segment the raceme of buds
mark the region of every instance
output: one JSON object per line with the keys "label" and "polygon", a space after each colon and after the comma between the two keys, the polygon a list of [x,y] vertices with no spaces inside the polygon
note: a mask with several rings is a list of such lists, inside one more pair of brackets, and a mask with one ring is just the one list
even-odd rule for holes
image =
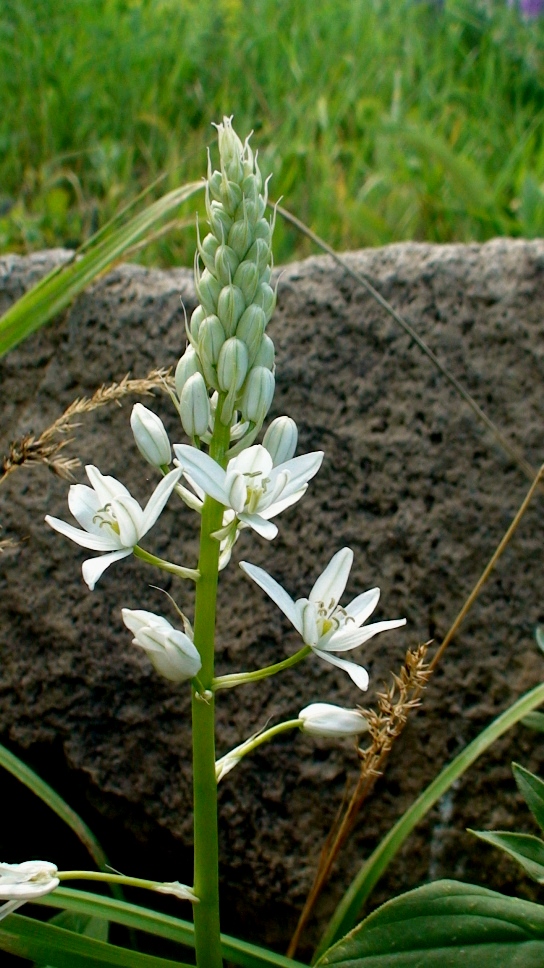
{"label": "raceme of buds", "polygon": [[208,391],[202,374],[198,372],[190,376],[183,387],[179,402],[181,423],[186,434],[191,438],[203,436],[207,432],[211,413]]}
{"label": "raceme of buds", "polygon": [[299,713],[300,727],[302,731],[315,736],[337,738],[347,738],[354,737],[368,730],[368,722],[361,712],[355,709],[347,709],[328,703],[315,703],[306,707]]}
{"label": "raceme of buds", "polygon": [[174,628],[166,619],[145,610],[133,610],[124,608],[121,613],[124,623],[134,636],[133,643],[143,648],[158,673],[170,681],[178,683],[195,677],[201,668],[200,656],[189,635]]}
{"label": "raceme of buds", "polygon": [[130,420],[131,426],[138,449],[146,461],[152,465],[159,467],[170,464],[172,459],[169,439],[161,419],[154,413],[140,403],[136,403],[133,408]]}
{"label": "raceme of buds", "polygon": [[[233,129],[230,117],[217,125],[220,162],[220,169],[213,172],[209,166],[206,187],[206,208],[210,230],[198,244],[198,258],[195,268],[195,283],[200,305],[192,314],[189,330],[189,337],[193,353],[184,354],[176,372],[176,388],[180,400],[186,385],[196,372],[201,372],[208,388],[228,395],[220,410],[222,423],[230,423],[236,410],[240,410],[245,419],[257,423],[262,422],[270,405],[273,389],[274,347],[265,329],[274,308],[276,296],[270,285],[272,257],[271,244],[273,221],[265,218],[267,194],[255,157],[247,141],[243,143]],[[252,377],[254,367],[263,367],[271,373]]]}
{"label": "raceme of buds", "polygon": [[272,421],[265,434],[263,440],[263,445],[268,451],[272,458],[274,467],[291,459],[294,455],[296,450],[298,439],[298,431],[295,421],[291,418],[287,416],[281,416]]}

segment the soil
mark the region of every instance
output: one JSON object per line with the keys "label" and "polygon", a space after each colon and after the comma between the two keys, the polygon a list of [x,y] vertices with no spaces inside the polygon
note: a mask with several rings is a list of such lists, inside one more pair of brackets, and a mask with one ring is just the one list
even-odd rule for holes
{"label": "soil", "polygon": [[[220,588],[219,674],[279,661],[297,647],[296,636],[270,601],[235,566],[240,558],[266,567],[295,597],[304,596],[333,553],[346,544],[356,553],[345,600],[376,584],[383,591],[375,618],[407,617],[407,628],[376,636],[355,656],[371,673],[371,689],[363,697],[346,675],[314,657],[280,677],[222,694],[218,703],[218,751],[224,752],[270,721],[291,717],[312,700],[367,705],[400,666],[407,647],[431,639],[440,642],[512,519],[528,488],[528,479],[423,353],[371,297],[330,258],[312,258],[281,270],[277,309],[269,328],[277,348],[277,392],[270,417],[288,412],[299,424],[299,453],[323,448],[326,460],[303,501],[281,516],[279,537],[270,544],[244,531]],[[0,491],[0,523],[17,545],[0,556],[0,739],[51,781],[98,831],[116,869],[157,878],[191,880],[190,738],[187,690],[162,681],[131,642],[119,616],[122,605],[171,614],[160,584],[191,614],[191,591],[129,558],[111,567],[91,594],[79,573],[85,553],[43,524],[46,512],[67,519],[67,483],[37,465],[13,472]],[[543,460],[544,241],[498,240],[480,246],[404,244],[345,256],[398,309],[533,467]],[[534,628],[544,617],[542,593],[542,496],[540,492],[447,653],[399,742],[309,928],[301,955],[307,954],[361,861],[437,771],[517,696],[542,680],[543,663],[534,641]],[[309,886],[323,841],[358,767],[353,747],[288,733],[246,760],[220,784],[223,921],[229,932],[284,950]],[[0,453],[25,432],[39,433],[74,399],[125,375],[144,376],[152,367],[174,365],[184,348],[184,316],[196,303],[190,271],[162,272],[129,265],[115,269],[76,300],[71,309],[0,361],[3,413]],[[510,761],[542,771],[544,759],[539,735],[520,725],[483,757],[417,828],[376,889],[372,904],[434,878],[454,877],[535,898],[527,879],[510,862],[466,833],[466,827],[536,830],[511,778]],[[67,451],[121,479],[143,504],[155,484],[153,470],[141,461],[129,429],[130,401],[84,416]],[[67,864],[85,863],[81,850],[39,806],[32,829],[20,818],[35,802],[13,779],[6,780],[0,854],[7,862],[38,856]],[[196,515],[171,503],[146,541],[148,550],[188,565],[197,561]],[[67,253],[58,251],[0,259],[0,312]],[[173,441],[184,439],[169,399],[161,394],[144,402],[162,414]]]}

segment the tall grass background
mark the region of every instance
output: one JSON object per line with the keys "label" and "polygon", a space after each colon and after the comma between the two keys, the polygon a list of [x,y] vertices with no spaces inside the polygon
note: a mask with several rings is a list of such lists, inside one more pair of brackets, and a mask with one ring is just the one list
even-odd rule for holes
{"label": "tall grass background", "polygon": [[[256,130],[263,173],[275,171],[271,192],[338,250],[410,239],[444,242],[482,240],[498,235],[533,237],[544,233],[544,19],[526,22],[503,2],[402,0],[62,0],[2,0],[0,20],[0,251],[26,252],[53,245],[78,246],[142,190],[158,180],[149,199],[201,175],[205,147],[214,140],[210,122],[234,111],[237,131]],[[194,232],[174,229],[141,252],[141,261],[163,265],[190,264],[194,247]],[[278,230],[275,259],[280,262],[309,253],[308,243],[283,223]]]}

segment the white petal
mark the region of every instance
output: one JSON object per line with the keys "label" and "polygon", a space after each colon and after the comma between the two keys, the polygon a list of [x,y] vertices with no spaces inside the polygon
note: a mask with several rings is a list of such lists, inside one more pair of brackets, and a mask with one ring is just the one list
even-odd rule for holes
{"label": "white petal", "polygon": [[351,549],[346,547],[336,553],[315,583],[309,595],[310,601],[324,604],[326,610],[329,614],[336,606],[346,586],[353,560],[353,553]]}
{"label": "white petal", "polygon": [[302,615],[302,635],[304,644],[314,647],[318,644],[317,613],[317,608],[315,603],[308,600],[300,611]]}
{"label": "white petal", "polygon": [[127,628],[135,635],[142,629],[149,626],[163,628],[166,630],[173,628],[166,618],[162,617],[143,609],[132,610],[124,607],[121,611],[123,621]]}
{"label": "white petal", "polygon": [[225,506],[228,506],[228,497],[225,491],[225,471],[208,455],[188,445],[174,445],[174,451],[182,467],[183,473],[188,472],[187,479],[192,480],[207,494]]}
{"label": "white petal", "polygon": [[356,736],[368,730],[368,723],[364,717],[357,709],[346,709],[333,704],[325,703],[314,703],[301,710],[298,717],[303,723],[302,730],[312,735],[337,738]]}
{"label": "white petal", "polygon": [[285,489],[290,479],[288,472],[282,472],[275,476],[274,480],[270,482],[265,493],[262,496],[259,502],[259,512],[278,501]]}
{"label": "white petal", "polygon": [[368,619],[375,609],[380,597],[380,588],[373,588],[356,597],[345,609],[345,612],[355,620],[356,625],[360,626]]}
{"label": "white petal", "polygon": [[279,531],[276,525],[257,514],[241,513],[238,514],[239,520],[256,531],[259,535],[267,540],[273,540]]}
{"label": "white petal", "polygon": [[243,451],[229,462],[228,469],[250,474],[259,473],[268,478],[273,467],[272,458],[266,448],[261,445],[253,445]]}
{"label": "white petal", "polygon": [[289,493],[297,490],[315,476],[319,469],[323,460],[324,452],[318,451],[297,457],[285,462],[274,469],[270,476],[271,480],[276,472],[288,471],[290,476],[290,480],[287,486]]}
{"label": "white petal", "polygon": [[9,900],[0,907],[0,921],[19,908],[27,901],[25,900]]}
{"label": "white petal", "polygon": [[372,637],[380,632],[400,627],[406,624],[406,619],[380,622],[365,626],[359,628],[349,623],[341,629],[333,634],[327,642],[326,646],[318,645],[325,651],[347,651],[355,648],[370,640]]}
{"label": "white petal", "polygon": [[130,496],[128,489],[116,479],[110,476],[105,476],[93,465],[87,465],[85,469],[89,480],[99,499],[102,508],[113,499],[125,496]]}
{"label": "white petal", "polygon": [[240,567],[254,582],[262,588],[265,592],[275,603],[285,615],[299,633],[302,634],[302,623],[295,604],[286,591],[265,571],[261,568],[250,563],[242,561]]}
{"label": "white petal", "polygon": [[96,491],[86,485],[78,484],[70,486],[68,494],[68,505],[72,514],[82,528],[92,533],[99,534],[103,533],[99,520],[96,519],[97,512],[103,508]]}
{"label": "white petal", "polygon": [[118,537],[110,528],[103,529],[103,535],[90,534],[87,532],[76,528],[72,525],[54,517],[47,515],[45,520],[53,529],[74,541],[79,545],[90,550],[101,551],[105,551],[119,548],[120,544]]}
{"label": "white petal", "polygon": [[277,515],[299,501],[306,492],[308,485],[304,485],[303,487],[292,494],[289,494],[286,498],[283,493],[281,498],[270,506],[259,510],[259,514],[267,520]]}
{"label": "white petal", "polygon": [[113,552],[97,558],[88,559],[83,562],[82,569],[83,578],[91,591],[93,590],[97,582],[105,570],[114,562],[128,556],[132,553],[132,549],[124,549],[122,550]]}
{"label": "white petal", "polygon": [[347,672],[350,677],[361,690],[366,691],[369,684],[369,677],[366,669],[347,660],[341,659],[327,652],[323,652],[318,649],[314,649],[314,653],[331,664]]}
{"label": "white petal", "polygon": [[149,531],[156,521],[164,508],[175,486],[178,482],[182,474],[181,468],[176,468],[165,475],[156,488],[143,511],[142,529],[139,536],[141,538]]}
{"label": "white petal", "polygon": [[114,499],[111,503],[111,512],[119,528],[119,540],[122,547],[131,548],[137,544],[140,537],[147,529],[144,529],[144,513],[136,500],[131,497],[125,497],[120,500]]}

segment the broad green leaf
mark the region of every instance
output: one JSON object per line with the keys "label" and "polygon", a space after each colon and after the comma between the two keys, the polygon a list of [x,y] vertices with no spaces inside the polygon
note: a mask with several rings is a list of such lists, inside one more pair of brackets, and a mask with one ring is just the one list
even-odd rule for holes
{"label": "broad green leaf", "polygon": [[544,907],[530,902],[504,896],[480,887],[455,881],[439,881],[395,898],[374,912],[344,938],[324,954],[317,964],[319,968],[330,966],[336,968],[541,968],[544,964]]}
{"label": "broad green leaf", "polygon": [[337,907],[316,952],[316,959],[356,924],[358,914],[374,887],[414,828],[455,781],[501,736],[524,717],[544,702],[544,684],[541,684],[520,698],[479,734],[435,779],[396,823],[363,865]]}
{"label": "broad green leaf", "polygon": [[6,769],[52,809],[74,832],[87,849],[98,868],[104,870],[108,865],[108,860],[102,848],[89,828],[73,809],[44,781],[29,767],[16,756],[0,744],[0,766]]}
{"label": "broad green leaf", "polygon": [[190,968],[187,964],[160,958],[109,944],[83,936],[56,926],[13,913],[0,923],[0,950],[42,964],[47,963],[59,968],[103,968],[110,965],[122,968]]}
{"label": "broad green leaf", "polygon": [[[512,768],[517,785],[534,817],[541,829],[544,830],[544,781],[527,770],[517,764],[513,763]],[[543,715],[534,713],[533,715]]]}
{"label": "broad green leaf", "polygon": [[[52,893],[37,899],[33,903],[56,908],[60,907],[70,911],[104,918],[112,922],[162,937],[188,947],[194,947],[194,929],[191,923],[150,909],[104,896],[67,888],[59,888]],[[305,968],[301,963],[246,942],[241,941],[223,933],[221,937],[223,956],[230,962],[243,968]]]}
{"label": "broad green leaf", "polygon": [[544,714],[536,712],[532,712],[527,716],[522,719],[522,724],[527,727],[533,729],[537,731],[544,732]]}
{"label": "broad green leaf", "polygon": [[529,875],[533,879],[542,885],[544,882],[544,842],[539,838],[532,835],[499,831],[471,831],[478,838],[490,844],[503,850],[519,863]]}
{"label": "broad green leaf", "polygon": [[203,182],[192,182],[170,192],[145,208],[118,228],[114,226],[104,234],[78,258],[76,252],[74,259],[68,264],[53,270],[9,308],[0,319],[0,357],[32,332],[45,324],[69,305],[73,298],[77,295],[99,275],[121,258],[124,252],[143,238],[150,229],[203,187]]}

